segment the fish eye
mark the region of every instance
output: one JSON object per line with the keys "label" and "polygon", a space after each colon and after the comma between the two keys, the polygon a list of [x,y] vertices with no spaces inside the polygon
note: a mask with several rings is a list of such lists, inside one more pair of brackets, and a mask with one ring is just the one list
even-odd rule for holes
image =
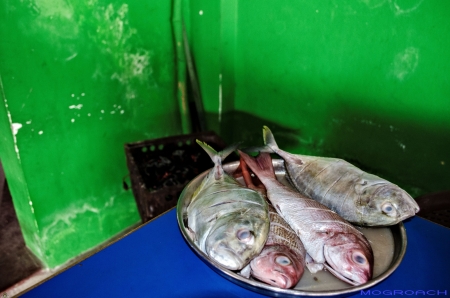
{"label": "fish eye", "polygon": [[291,260],[288,257],[284,256],[278,256],[275,260],[278,264],[283,266],[287,266],[291,264]]}
{"label": "fish eye", "polygon": [[251,231],[246,229],[242,229],[237,231],[236,236],[240,241],[245,242],[249,242],[252,238],[253,240],[253,235]]}
{"label": "fish eye", "polygon": [[357,252],[352,255],[352,257],[354,262],[358,264],[363,265],[367,263],[367,258],[366,260],[365,256],[358,252]]}
{"label": "fish eye", "polygon": [[393,215],[394,212],[395,214],[395,209],[393,205],[390,203],[384,203],[381,207],[382,212],[388,215]]}

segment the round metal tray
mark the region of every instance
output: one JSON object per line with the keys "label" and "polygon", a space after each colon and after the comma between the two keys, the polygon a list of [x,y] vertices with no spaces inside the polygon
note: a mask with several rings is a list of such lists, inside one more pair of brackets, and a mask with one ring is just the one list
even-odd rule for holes
{"label": "round metal tray", "polygon": [[[379,272],[374,272],[374,278],[368,282],[359,286],[355,286],[344,284],[335,286],[334,281],[327,285],[327,282],[314,288],[304,286],[305,275],[311,275],[306,268],[305,273],[300,282],[292,289],[282,289],[268,285],[257,280],[245,278],[237,273],[224,268],[200,250],[187,233],[185,225],[187,224],[187,207],[190,203],[192,195],[209,170],[199,175],[190,182],[186,186],[180,196],[177,206],[177,221],[183,236],[188,244],[202,261],[203,261],[213,270],[228,280],[238,285],[261,294],[270,296],[279,297],[328,296],[347,296],[352,293],[367,289],[377,284],[387,278],[399,265],[404,256],[407,244],[406,232],[403,223],[384,228],[384,235],[388,230],[392,235],[392,242],[385,244],[381,241],[375,241],[384,244],[373,246],[375,261],[374,267],[377,268],[377,259],[377,255],[384,254],[385,250],[390,251],[388,260],[382,261],[385,263]],[[285,170],[283,160],[279,159],[273,159],[274,168],[278,179],[284,183]],[[224,170],[231,175],[239,165],[239,161],[228,163],[223,165]],[[363,228],[362,231],[372,244],[376,244],[370,239],[369,234],[377,234],[378,228]],[[327,272],[322,272],[318,274],[330,274]],[[313,280],[318,280],[315,276]]]}

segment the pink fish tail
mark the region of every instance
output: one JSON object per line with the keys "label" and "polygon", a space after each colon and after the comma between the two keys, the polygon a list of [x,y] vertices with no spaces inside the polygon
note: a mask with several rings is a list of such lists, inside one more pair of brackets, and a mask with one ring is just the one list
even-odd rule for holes
{"label": "pink fish tail", "polygon": [[244,160],[245,162],[261,181],[264,179],[276,179],[274,171],[271,157],[269,153],[261,153],[255,158],[252,157],[241,151],[239,151],[240,155]]}

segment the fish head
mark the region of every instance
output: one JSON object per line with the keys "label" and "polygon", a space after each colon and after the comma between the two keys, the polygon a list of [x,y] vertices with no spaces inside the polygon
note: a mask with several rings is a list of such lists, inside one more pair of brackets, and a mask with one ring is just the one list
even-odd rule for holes
{"label": "fish head", "polygon": [[206,239],[205,246],[205,250],[208,255],[224,267],[231,270],[239,270],[249,263],[251,259],[260,253],[267,239],[269,224],[268,218],[256,213],[249,212],[244,214],[239,214],[233,213],[219,218]]}
{"label": "fish head", "polygon": [[377,180],[363,179],[356,189],[361,207],[361,224],[371,226],[387,226],[396,224],[406,219],[415,215],[420,209],[415,200],[405,191],[396,185],[388,182],[384,180],[382,181]]}
{"label": "fish head", "polygon": [[324,256],[326,261],[325,266],[330,272],[338,278],[352,285],[360,285],[367,282],[372,278],[373,266],[373,252],[368,242],[361,239],[353,234],[338,234],[327,241],[324,247]]}
{"label": "fish head", "polygon": [[250,262],[252,272],[252,276],[268,284],[276,287],[285,289],[294,287],[298,282],[303,274],[304,270],[303,264],[295,253],[286,246],[276,245],[268,245],[270,246],[265,246],[261,253]]}

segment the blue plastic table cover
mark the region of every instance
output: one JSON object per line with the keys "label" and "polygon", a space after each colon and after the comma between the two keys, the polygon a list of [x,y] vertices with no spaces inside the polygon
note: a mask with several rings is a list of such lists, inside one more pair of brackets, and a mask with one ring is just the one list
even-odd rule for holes
{"label": "blue plastic table cover", "polygon": [[[185,241],[179,229],[176,217],[176,209],[172,210],[142,226],[125,237],[24,294],[22,297],[74,297],[78,298],[95,297],[241,297],[249,298],[265,296],[239,286],[227,280],[208,267],[191,249]],[[441,226],[418,217],[415,217],[404,222],[407,232],[408,244],[405,256],[399,267],[385,280],[368,290],[354,294],[349,297],[396,296],[450,296],[450,229]]]}

